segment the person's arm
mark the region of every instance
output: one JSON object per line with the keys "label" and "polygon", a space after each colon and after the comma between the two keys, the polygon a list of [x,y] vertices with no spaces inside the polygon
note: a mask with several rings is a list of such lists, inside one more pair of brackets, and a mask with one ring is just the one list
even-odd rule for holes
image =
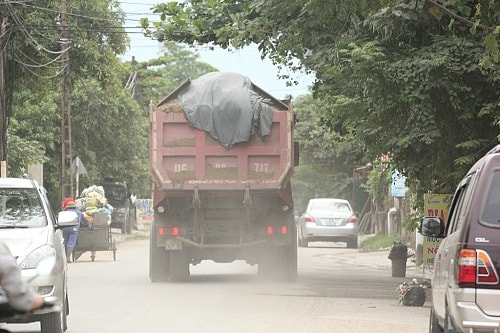
{"label": "person's arm", "polygon": [[86,219],[85,214],[84,215],[81,211],[80,214],[80,224],[85,226],[89,229],[93,228],[92,227],[89,221]]}
{"label": "person's arm", "polygon": [[33,294],[33,293],[22,279],[20,270],[16,262],[9,249],[5,245],[0,243],[0,286],[6,293],[9,300],[10,306],[16,310],[26,312],[43,307],[44,304],[44,300],[42,296]]}

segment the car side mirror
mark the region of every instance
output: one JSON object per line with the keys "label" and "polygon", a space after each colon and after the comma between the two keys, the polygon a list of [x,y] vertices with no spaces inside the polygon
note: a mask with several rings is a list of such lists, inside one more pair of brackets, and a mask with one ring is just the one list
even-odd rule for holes
{"label": "car side mirror", "polygon": [[440,238],[444,237],[445,226],[444,222],[440,217],[432,216],[427,216],[423,218],[421,223],[419,227],[419,231],[422,235],[432,237]]}

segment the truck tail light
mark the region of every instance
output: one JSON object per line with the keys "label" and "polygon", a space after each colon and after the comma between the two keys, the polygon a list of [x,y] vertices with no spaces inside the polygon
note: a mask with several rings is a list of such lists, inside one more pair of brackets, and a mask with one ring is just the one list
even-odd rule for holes
{"label": "truck tail light", "polygon": [[461,283],[494,284],[499,284],[499,277],[488,253],[483,250],[465,249],[461,249],[458,260],[458,282]]}
{"label": "truck tail light", "polygon": [[[278,231],[277,229],[276,231],[284,235],[286,235],[288,232],[288,227],[285,225],[281,226]],[[275,232],[275,228],[272,226],[267,226],[266,231],[267,235],[273,235]]]}
{"label": "truck tail light", "polygon": [[184,235],[187,233],[186,232],[185,228],[181,228],[176,226],[172,227],[158,227],[157,232],[158,235],[161,236],[177,236]]}

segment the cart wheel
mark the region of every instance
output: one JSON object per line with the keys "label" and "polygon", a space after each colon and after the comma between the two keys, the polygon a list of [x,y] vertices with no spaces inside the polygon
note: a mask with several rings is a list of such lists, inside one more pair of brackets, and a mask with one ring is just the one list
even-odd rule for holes
{"label": "cart wheel", "polygon": [[91,261],[94,262],[95,258],[95,251],[92,251],[91,254]]}
{"label": "cart wheel", "polygon": [[117,241],[113,240],[113,260],[116,261],[116,250],[117,250],[116,246],[116,242]]}

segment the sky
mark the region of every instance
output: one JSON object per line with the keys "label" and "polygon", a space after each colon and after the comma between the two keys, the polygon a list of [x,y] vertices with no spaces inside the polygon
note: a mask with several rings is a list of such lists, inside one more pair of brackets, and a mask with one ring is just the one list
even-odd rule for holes
{"label": "sky", "polygon": [[[255,44],[240,50],[230,52],[222,49],[210,50],[205,45],[192,50],[200,54],[199,60],[209,64],[221,71],[228,72],[237,72],[250,78],[252,82],[275,97],[282,99],[286,98],[290,95],[294,98],[308,93],[313,81],[313,77],[302,73],[284,73],[289,74],[293,74],[299,83],[297,86],[287,87],[285,80],[281,80],[277,77],[278,73],[277,67],[273,65],[271,61],[267,59],[262,60]],[[121,1],[121,6],[126,15],[126,19],[125,26],[130,38],[131,46],[129,50],[122,58],[124,60],[131,60],[133,55],[137,61],[145,61],[157,57],[161,52],[161,42],[144,37],[140,28],[136,28],[139,24],[140,17],[148,17],[150,21],[160,21],[157,17],[152,14],[150,9],[157,3],[161,3],[162,1],[155,2],[152,0],[129,0],[127,1]]]}

